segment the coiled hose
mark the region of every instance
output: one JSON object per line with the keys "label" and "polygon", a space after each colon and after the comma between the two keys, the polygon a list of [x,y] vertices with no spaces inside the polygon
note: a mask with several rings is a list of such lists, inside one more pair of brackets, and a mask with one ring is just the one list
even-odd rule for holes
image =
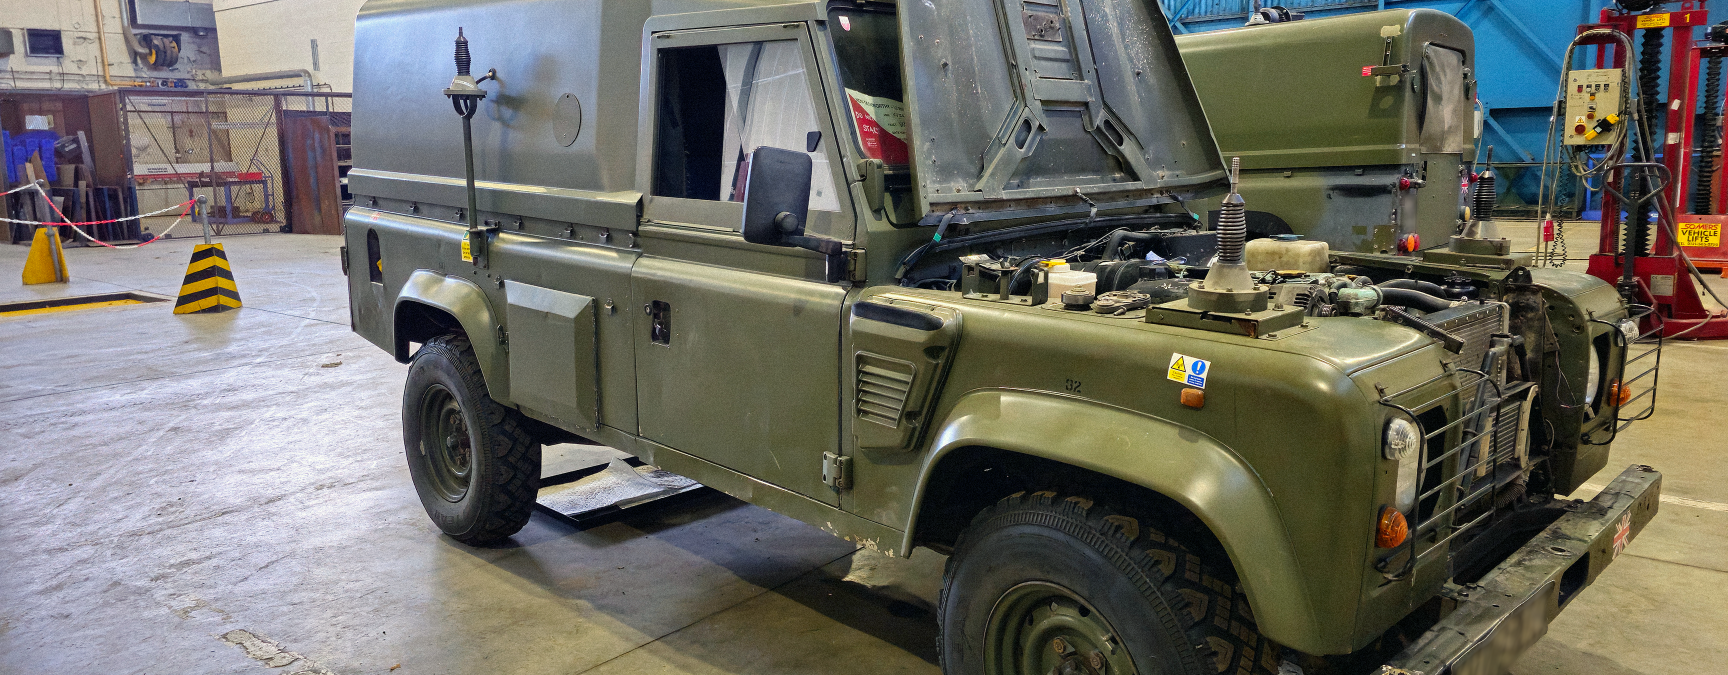
{"label": "coiled hose", "polygon": [[1700,145],[1693,198],[1693,214],[1713,214],[1714,206],[1712,195],[1716,162],[1721,146],[1719,122],[1722,87],[1722,57],[1709,57],[1702,95],[1704,110],[1698,117],[1697,127],[1701,130]]}
{"label": "coiled hose", "polygon": [[[1660,78],[1664,53],[1665,33],[1664,29],[1646,29],[1643,35],[1639,63],[1639,90],[1644,133],[1636,140],[1647,145],[1647,154],[1653,158],[1659,152],[1663,121],[1659,113],[1663,111]],[[1635,212],[1631,209],[1647,192],[1644,180],[1632,180],[1626,188],[1628,217],[1622,233],[1622,252],[1632,251],[1640,256],[1649,250],[1649,204]]]}
{"label": "coiled hose", "polygon": [[[1649,139],[1661,138],[1662,118],[1658,115],[1664,109],[1660,77],[1662,69],[1666,34],[1664,29],[1648,29],[1643,32],[1639,62],[1639,89],[1642,106],[1641,112]],[[1652,154],[1657,150],[1653,146]]]}

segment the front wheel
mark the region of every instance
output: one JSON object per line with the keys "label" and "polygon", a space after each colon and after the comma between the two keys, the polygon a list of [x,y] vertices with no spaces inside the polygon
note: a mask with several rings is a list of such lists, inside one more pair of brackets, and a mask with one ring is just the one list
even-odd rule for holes
{"label": "front wheel", "polygon": [[469,545],[487,544],[509,537],[526,525],[535,502],[540,474],[541,446],[528,431],[522,414],[490,399],[477,360],[466,337],[443,336],[427,342],[415,355],[410,365],[404,391],[402,415],[406,457],[415,488],[429,516],[448,536]]}
{"label": "front wheel", "polygon": [[978,516],[961,537],[947,566],[939,605],[940,655],[946,675],[1262,675],[1279,672],[1281,647],[1259,635],[1243,594],[1181,545],[1135,519],[1114,513],[1084,497],[1059,497],[1054,491],[1012,494]]}

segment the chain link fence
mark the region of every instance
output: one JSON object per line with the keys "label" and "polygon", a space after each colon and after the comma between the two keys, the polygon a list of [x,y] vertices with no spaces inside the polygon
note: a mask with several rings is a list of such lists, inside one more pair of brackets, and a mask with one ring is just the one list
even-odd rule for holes
{"label": "chain link fence", "polygon": [[[201,196],[209,197],[213,233],[223,235],[295,231],[293,214],[295,190],[316,192],[322,187],[343,186],[349,161],[347,133],[351,116],[351,95],[322,92],[280,92],[209,90],[180,91],[120,91],[121,124],[135,189],[137,213],[151,212]],[[297,133],[329,133],[328,145],[335,151],[312,156],[291,153],[290,137]],[[161,233],[174,218],[167,216],[148,219],[141,226],[145,236]],[[296,121],[311,117],[323,118],[326,123],[312,130]],[[177,228],[172,236],[188,236],[194,233]]]}

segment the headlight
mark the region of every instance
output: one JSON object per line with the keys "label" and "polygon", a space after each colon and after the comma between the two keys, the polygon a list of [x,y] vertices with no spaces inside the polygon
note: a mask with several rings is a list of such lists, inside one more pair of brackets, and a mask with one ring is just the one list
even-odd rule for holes
{"label": "headlight", "polygon": [[1627,344],[1630,344],[1638,339],[1640,335],[1639,325],[1637,321],[1629,318],[1618,321],[1618,327]]}
{"label": "headlight", "polygon": [[1414,456],[1419,448],[1422,440],[1420,430],[1415,423],[1405,417],[1397,417],[1390,420],[1386,426],[1384,452],[1385,458],[1395,460],[1403,460]]}
{"label": "headlight", "polygon": [[1585,405],[1591,405],[1595,403],[1601,377],[1601,356],[1596,346],[1592,344],[1588,359],[1588,366],[1585,387]]}
{"label": "headlight", "polygon": [[1419,471],[1421,463],[1420,453],[1405,460],[1399,462],[1396,487],[1395,506],[1400,512],[1411,513],[1415,505]]}
{"label": "headlight", "polygon": [[1384,452],[1385,458],[1398,461],[1395,508],[1401,512],[1410,512],[1414,506],[1420,471],[1422,435],[1419,426],[1407,418],[1398,417],[1390,420],[1386,426]]}

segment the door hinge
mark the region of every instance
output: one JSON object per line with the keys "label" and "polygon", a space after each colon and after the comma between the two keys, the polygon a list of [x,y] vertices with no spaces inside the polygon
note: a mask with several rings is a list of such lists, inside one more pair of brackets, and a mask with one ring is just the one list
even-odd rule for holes
{"label": "door hinge", "polygon": [[867,272],[865,256],[865,250],[853,248],[846,251],[848,269],[847,272],[848,280],[855,282],[862,282],[866,280]]}
{"label": "door hinge", "polygon": [[832,452],[825,452],[822,465],[823,479],[824,484],[836,490],[843,490],[852,488],[850,474],[851,458],[839,455]]}

